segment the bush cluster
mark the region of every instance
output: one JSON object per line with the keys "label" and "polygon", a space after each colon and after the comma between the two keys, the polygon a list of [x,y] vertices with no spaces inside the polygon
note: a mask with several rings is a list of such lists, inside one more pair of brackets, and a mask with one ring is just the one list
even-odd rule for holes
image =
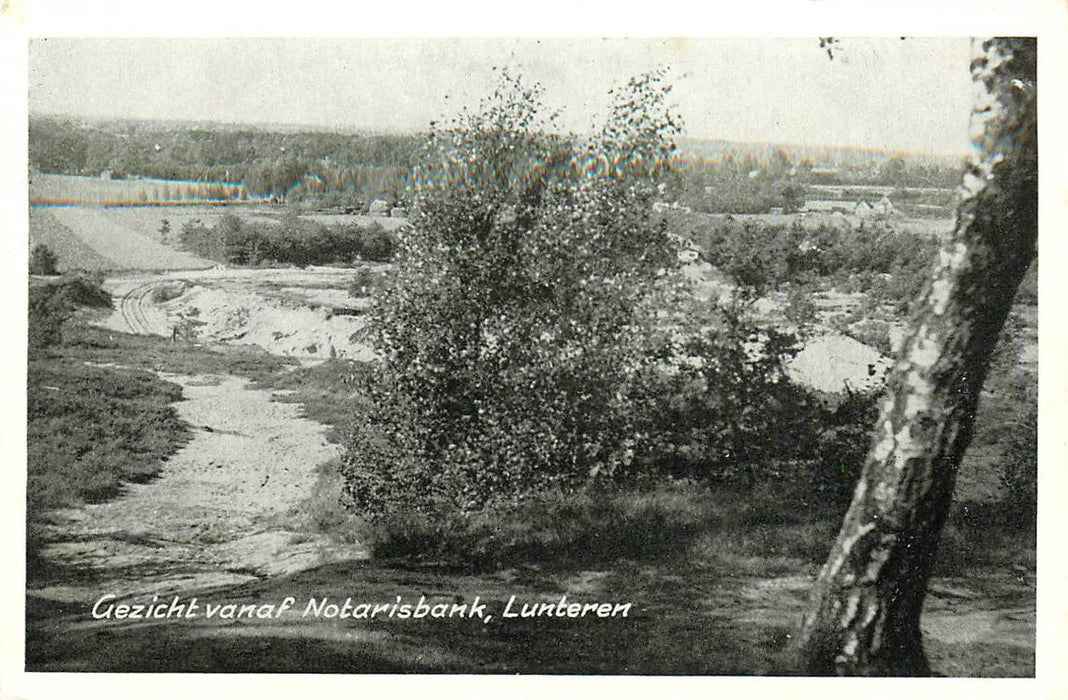
{"label": "bush cluster", "polygon": [[184,248],[202,256],[225,263],[243,265],[284,264],[307,265],[350,264],[358,260],[385,261],[392,259],[397,239],[376,222],[367,226],[352,224],[328,226],[290,214],[277,223],[244,220],[233,214],[226,214],[211,228],[196,219],[183,225],[180,236],[180,243]]}
{"label": "bush cluster", "polygon": [[704,223],[692,226],[688,233],[702,249],[706,259],[721,269],[738,284],[753,289],[759,294],[790,284],[804,284],[821,279],[829,279],[842,284],[852,281],[856,291],[870,292],[879,300],[905,306],[918,294],[928,275],[937,244],[933,238],[895,229],[891,223],[863,222],[857,226],[826,224],[810,226],[797,222],[787,225],[729,219],[718,223]]}
{"label": "bush cluster", "polygon": [[28,316],[28,346],[31,356],[61,342],[63,326],[72,315],[76,307],[112,308],[112,297],[101,287],[102,278],[98,276],[88,276],[75,274],[62,277],[44,284],[31,284],[29,291]]}
{"label": "bush cluster", "polygon": [[29,274],[50,276],[58,274],[58,257],[46,244],[37,244],[32,249],[30,253],[29,264]]}

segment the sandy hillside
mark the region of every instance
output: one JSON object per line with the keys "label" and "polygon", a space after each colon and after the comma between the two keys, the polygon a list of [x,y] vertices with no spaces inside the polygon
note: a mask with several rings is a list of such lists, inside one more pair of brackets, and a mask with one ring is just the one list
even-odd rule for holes
{"label": "sandy hillside", "polygon": [[113,263],[113,269],[197,269],[213,267],[215,263],[184,252],[177,251],[158,243],[137,227],[128,225],[121,215],[121,209],[117,214],[110,209],[83,207],[57,207],[50,212],[58,222],[66,227],[98,255]]}
{"label": "sandy hillside", "polygon": [[847,390],[868,391],[882,386],[885,381],[885,376],[892,364],[891,360],[872,348],[850,337],[838,334],[829,334],[807,340],[801,351],[791,361],[787,370],[793,380],[810,387],[824,392],[833,393]]}
{"label": "sandy hillside", "polygon": [[116,263],[104,257],[86,243],[67,226],[63,225],[55,216],[55,209],[31,207],[29,211],[28,224],[28,233],[30,249],[39,244],[47,246],[57,257],[57,267],[60,271],[75,270],[110,270],[116,267]]}
{"label": "sandy hillside", "polygon": [[295,357],[324,359],[334,357],[367,361],[375,357],[374,351],[360,338],[367,321],[363,313],[371,304],[367,298],[352,298],[344,288],[353,274],[351,270],[324,269],[320,270],[220,270],[162,275],[137,275],[112,278],[104,285],[117,301],[112,314],[101,322],[105,327],[120,331],[169,337],[175,328],[189,328],[184,340],[258,346],[273,354]]}

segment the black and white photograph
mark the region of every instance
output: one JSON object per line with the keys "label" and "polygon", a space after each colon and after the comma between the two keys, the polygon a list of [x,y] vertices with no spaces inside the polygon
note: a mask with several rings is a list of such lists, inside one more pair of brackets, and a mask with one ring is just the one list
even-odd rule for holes
{"label": "black and white photograph", "polygon": [[[36,35],[25,37],[26,115],[19,127],[25,189],[4,201],[26,223],[12,275],[23,299],[4,308],[25,319],[24,356],[25,452],[4,452],[4,478],[25,510],[18,585],[20,673],[44,679],[84,674],[252,674],[748,678],[843,676],[1037,679],[1043,616],[1040,556],[1039,497],[1039,248],[1039,135],[1060,85],[1040,79],[1045,52],[1065,50],[1036,31],[888,34],[872,31],[680,36],[406,36],[260,36]],[[1049,508],[1046,471],[1063,467],[1063,454],[1043,452],[1043,508]],[[1064,388],[1043,383],[1043,401],[1063,403]]]}

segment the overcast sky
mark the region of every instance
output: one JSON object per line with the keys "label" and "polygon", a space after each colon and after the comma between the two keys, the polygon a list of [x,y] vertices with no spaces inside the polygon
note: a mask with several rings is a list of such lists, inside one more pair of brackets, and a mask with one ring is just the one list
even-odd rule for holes
{"label": "overcast sky", "polygon": [[684,119],[687,136],[734,140],[857,146],[954,154],[966,152],[971,88],[968,66],[968,39],[898,38],[844,38],[842,51],[831,61],[814,38],[638,39],[33,39],[30,46],[29,105],[31,113],[55,113],[79,116],[341,126],[394,131],[419,130],[485,95],[494,81],[492,67],[504,65],[545,86],[545,103],[562,111],[564,128],[583,131],[605,107],[607,90],[631,76],[663,65],[671,69],[672,97]]}

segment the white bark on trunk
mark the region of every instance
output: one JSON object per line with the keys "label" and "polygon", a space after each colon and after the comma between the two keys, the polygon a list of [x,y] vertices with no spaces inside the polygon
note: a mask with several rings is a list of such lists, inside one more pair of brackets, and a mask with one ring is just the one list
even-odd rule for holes
{"label": "white bark on trunk", "polygon": [[972,78],[976,89],[972,115],[973,152],[960,188],[961,197],[955,229],[942,243],[933,274],[914,315],[910,332],[887,382],[887,394],[853,500],[839,535],[817,581],[800,636],[802,672],[820,675],[928,675],[919,623],[927,582],[951,500],[957,469],[971,437],[978,398],[993,347],[1008,314],[1018,285],[1036,253],[1037,225],[1036,45],[1034,39],[994,39],[973,42]]}

